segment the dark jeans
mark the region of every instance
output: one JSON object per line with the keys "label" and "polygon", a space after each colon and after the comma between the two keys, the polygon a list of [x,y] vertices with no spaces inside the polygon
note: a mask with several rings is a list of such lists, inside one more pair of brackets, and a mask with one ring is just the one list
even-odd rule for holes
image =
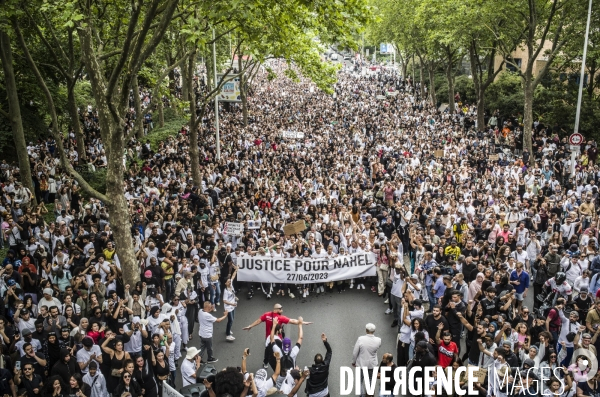
{"label": "dark jeans", "polygon": [[213,343],[212,338],[206,338],[200,337],[200,354],[202,355],[204,351],[204,349],[206,349],[208,356],[209,359],[214,357],[213,354],[213,350],[212,345]]}
{"label": "dark jeans", "polygon": [[231,332],[231,330],[234,320],[234,316],[235,310],[228,312],[227,319],[226,331],[226,335],[229,336]]}
{"label": "dark jeans", "polygon": [[540,307],[541,303],[537,298],[537,296],[543,292],[543,284],[538,284],[534,283],[533,285],[534,289],[534,308],[536,309]]}

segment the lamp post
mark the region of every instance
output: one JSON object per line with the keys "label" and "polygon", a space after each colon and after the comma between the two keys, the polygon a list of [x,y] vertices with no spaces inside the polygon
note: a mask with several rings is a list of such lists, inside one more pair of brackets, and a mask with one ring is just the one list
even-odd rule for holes
{"label": "lamp post", "polygon": [[[593,0],[589,0],[587,20],[585,37],[584,42],[583,55],[581,67],[580,79],[578,93],[578,99],[577,103],[575,123],[574,128],[574,133],[578,133],[580,117],[582,98],[583,86],[585,74],[585,67],[586,61],[590,27],[592,8],[592,4]],[[575,172],[575,162],[576,152],[572,150],[571,163],[571,175],[574,176]]]}
{"label": "lamp post", "polygon": [[[216,93],[215,98],[215,119],[216,141],[216,159],[220,161],[220,143],[219,120],[219,106],[218,93]],[[213,46],[213,63],[214,75],[215,89],[218,87],[219,83],[217,79],[217,73],[216,50],[216,46],[215,31],[213,28],[212,32]]]}

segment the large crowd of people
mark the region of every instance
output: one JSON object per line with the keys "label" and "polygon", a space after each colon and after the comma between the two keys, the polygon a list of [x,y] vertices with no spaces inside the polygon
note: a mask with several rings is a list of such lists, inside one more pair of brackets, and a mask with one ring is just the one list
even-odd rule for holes
{"label": "large crowd of people", "polygon": [[[173,386],[180,375],[184,386],[200,381],[201,353],[210,364],[217,362],[212,347],[214,322],[227,321],[225,338],[234,342],[232,327],[240,295],[249,304],[278,296],[303,299],[312,294],[343,294],[354,288],[378,296],[387,306],[391,326],[398,329],[397,350],[377,358],[377,349],[359,350],[373,341],[374,324],[366,324],[368,339],[357,342],[354,358],[368,366],[477,366],[488,374],[476,384],[480,396],[506,396],[510,385],[494,383],[496,374],[528,372],[543,385],[536,393],[528,385],[522,393],[539,396],[544,390],[560,397],[600,395],[599,377],[591,372],[600,342],[600,255],[598,251],[599,171],[596,142],[585,142],[573,166],[565,134],[537,121],[534,126],[533,153],[521,150],[523,128],[518,117],[493,112],[485,116],[486,125],[476,126],[476,106],[458,101],[455,114],[430,105],[424,87],[390,69],[380,68],[374,73],[356,63],[341,70],[332,96],[321,91],[305,78],[296,83],[282,76],[272,81],[259,72],[248,88],[248,125],[244,126],[240,105],[220,105],[221,159],[217,159],[213,115],[209,109],[200,127],[201,186],[193,183],[189,157],[189,132],[186,126],[153,149],[145,139],[129,141],[125,196],[130,202],[132,232],[141,279],[135,286],[123,283],[117,243],[110,232],[113,220],[101,201],[88,199],[77,183],[60,169],[55,143],[50,137],[28,145],[34,192],[21,185],[18,168],[4,161],[0,164],[2,244],[8,249],[0,270],[0,294],[5,302],[0,311],[0,395],[27,397],[106,396],[157,397],[165,381]],[[301,349],[303,319],[286,318],[278,305],[247,328],[266,322],[264,367],[252,374],[230,362],[216,375],[202,380],[211,396],[268,395],[296,395],[303,384],[309,397],[330,396],[327,380],[332,350],[323,333],[323,350],[305,370],[295,364]],[[237,281],[236,259],[247,256],[302,257],[319,258],[366,252],[375,253],[377,277],[311,284],[246,283]],[[78,158],[73,133],[64,140],[71,162],[95,169],[107,166],[96,110],[90,105],[80,113],[85,136],[86,160]],[[285,235],[283,226],[303,219],[307,229],[294,235]],[[224,231],[225,221],[245,224],[242,236],[231,236]],[[296,345],[282,333],[285,323],[299,326]],[[129,118],[144,117],[144,130],[152,130],[152,108],[137,116],[132,108]],[[197,323],[201,350],[191,344]],[[274,60],[270,66],[280,72],[287,66]],[[144,105],[150,104],[148,92],[139,91]],[[201,72],[194,87],[204,90]],[[53,204],[52,223],[46,205]]]}

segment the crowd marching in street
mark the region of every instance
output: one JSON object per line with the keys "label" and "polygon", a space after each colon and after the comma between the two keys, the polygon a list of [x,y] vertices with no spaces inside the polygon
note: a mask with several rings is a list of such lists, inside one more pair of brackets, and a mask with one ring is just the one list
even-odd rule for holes
{"label": "crowd marching in street", "polygon": [[[220,160],[217,156],[212,114],[209,110],[200,126],[200,186],[194,184],[190,167],[189,132],[186,126],[153,149],[145,139],[128,142],[125,196],[130,202],[131,230],[142,280],[133,286],[123,282],[117,242],[112,238],[110,215],[101,201],[89,199],[73,179],[60,170],[56,144],[50,137],[28,145],[34,192],[21,185],[18,168],[4,160],[0,163],[2,242],[8,250],[0,269],[0,294],[5,303],[0,310],[0,395],[35,397],[161,396],[164,385],[204,383],[210,396],[281,395],[334,396],[327,381],[333,351],[324,333],[322,352],[311,358],[302,353],[303,326],[318,327],[319,319],[287,318],[276,298],[304,300],[314,294],[347,294],[352,288],[380,298],[391,326],[398,329],[397,351],[377,354],[381,343],[371,323],[356,344],[352,365],[369,367],[478,366],[482,375],[475,385],[480,396],[507,397],[518,374],[529,374],[528,382],[539,381],[537,391],[530,382],[517,395],[600,396],[597,353],[600,343],[599,179],[596,142],[584,142],[573,165],[565,133],[537,121],[534,126],[532,154],[522,148],[523,128],[517,116],[490,112],[482,126],[476,126],[476,106],[458,101],[455,114],[432,107],[419,84],[389,68],[365,73],[357,63],[340,71],[332,96],[321,91],[305,78],[296,83],[283,76],[271,81],[260,72],[248,88],[248,126],[243,125],[241,106],[222,106]],[[281,258],[332,258],[368,252],[376,257],[374,276],[305,284],[238,281],[237,259],[258,256]],[[96,112],[91,105],[79,113],[85,133],[87,160],[79,160],[73,134],[64,139],[72,164],[99,169],[107,165]],[[264,368],[246,368],[249,347],[235,345],[234,329],[249,329],[265,323],[265,341],[257,340]],[[203,363],[218,363],[212,339],[223,337],[242,353],[242,364],[218,362],[224,370],[202,380],[198,375]],[[272,309],[250,324],[233,327],[237,306],[273,305]],[[136,116],[132,106],[129,123],[144,116],[144,129],[152,131],[152,108]],[[303,232],[284,234],[283,226],[304,220]],[[244,224],[240,234],[227,234],[226,223]],[[225,335],[213,333],[214,322],[226,322]],[[274,60],[270,66],[280,73],[286,65]],[[53,221],[48,223],[48,204],[53,204]],[[201,77],[196,79],[196,90],[205,90]],[[149,94],[142,88],[139,94],[146,105]],[[496,383],[509,371],[509,381]],[[303,133],[283,136],[284,130]]]}

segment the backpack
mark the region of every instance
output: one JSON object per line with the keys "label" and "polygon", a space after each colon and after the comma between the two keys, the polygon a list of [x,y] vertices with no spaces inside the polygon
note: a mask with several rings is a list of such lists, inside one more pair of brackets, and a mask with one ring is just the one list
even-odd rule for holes
{"label": "backpack", "polygon": [[288,372],[286,371],[294,368],[294,361],[292,357],[291,357],[289,353],[283,353],[282,351],[282,356],[280,359],[280,366],[281,368],[280,373],[284,374]]}

